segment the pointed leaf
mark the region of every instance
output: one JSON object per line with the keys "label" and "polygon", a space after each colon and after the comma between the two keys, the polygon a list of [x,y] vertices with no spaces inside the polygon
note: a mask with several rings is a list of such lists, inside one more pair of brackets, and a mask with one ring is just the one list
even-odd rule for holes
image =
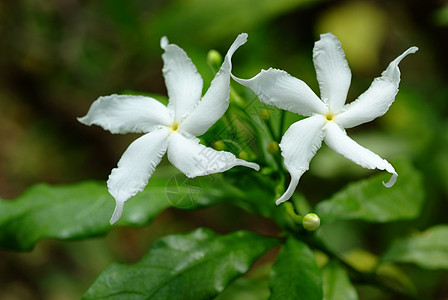
{"label": "pointed leaf", "polygon": [[399,176],[395,185],[390,188],[385,188],[382,183],[388,175],[382,174],[350,184],[345,188],[338,192],[330,199],[319,203],[316,207],[316,212],[321,219],[322,223],[338,220],[359,219],[372,222],[388,222],[396,220],[416,218],[420,213],[424,197],[422,178],[421,174],[407,161],[401,161],[395,164]]}
{"label": "pointed leaf", "polygon": [[383,256],[381,260],[383,262],[388,261],[404,263],[413,263],[423,268],[432,269],[448,269],[448,225],[440,225],[430,228],[424,232],[413,235],[395,242],[391,247]]}
{"label": "pointed leaf", "polygon": [[323,287],[324,295],[324,300],[357,300],[358,296],[356,290],[350,281],[348,275],[344,269],[340,264],[335,261],[330,261],[322,270]]}
{"label": "pointed leaf", "polygon": [[[31,250],[36,242],[44,238],[69,239],[79,239],[107,233],[113,227],[108,223],[114,208],[115,202],[108,192],[105,182],[83,182],[71,185],[53,186],[46,184],[39,184],[32,187],[15,200],[0,200],[0,248],[19,250]],[[148,224],[155,217],[166,208],[172,206],[184,209],[193,209],[198,207],[211,205],[228,198],[235,198],[238,191],[226,185],[220,176],[208,177],[201,177],[194,181],[189,180],[184,176],[171,169],[166,171],[161,170],[154,175],[145,190],[126,202],[124,213],[118,225],[127,225],[140,226]]]}
{"label": "pointed leaf", "polygon": [[272,293],[270,299],[280,299],[284,300],[291,299],[321,300],[323,296],[321,272],[317,265],[313,254],[306,244],[293,238],[289,238],[279,253],[276,261],[272,268],[270,276],[270,286]]}
{"label": "pointed leaf", "polygon": [[104,271],[86,293],[83,299],[211,299],[226,288],[230,282],[246,272],[255,261],[267,251],[279,243],[276,239],[265,237],[244,230],[223,236],[217,235],[209,230],[199,229],[185,235],[171,235],[156,241],[142,260],[134,265],[114,264]]}

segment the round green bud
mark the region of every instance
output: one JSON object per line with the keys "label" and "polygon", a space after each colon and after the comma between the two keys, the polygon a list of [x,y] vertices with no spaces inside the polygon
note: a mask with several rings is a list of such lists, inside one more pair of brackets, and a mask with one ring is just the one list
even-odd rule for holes
{"label": "round green bud", "polygon": [[225,144],[222,140],[218,140],[218,141],[213,142],[213,146],[216,150],[220,151],[225,149]]}
{"label": "round green bud", "polygon": [[241,151],[238,155],[239,158],[244,160],[248,160],[249,156],[247,152],[245,151]]}
{"label": "round green bud", "polygon": [[314,231],[318,229],[320,225],[320,218],[314,213],[307,213],[303,218],[303,219],[302,223],[304,228],[309,231]]}
{"label": "round green bud", "polygon": [[274,142],[270,142],[267,146],[266,148],[268,152],[268,153],[273,154],[277,154],[279,151],[279,146],[277,142],[273,141]]}
{"label": "round green bud", "polygon": [[207,58],[207,62],[213,69],[217,71],[220,67],[222,63],[223,59],[221,55],[218,51],[214,50],[210,50],[208,53]]}
{"label": "round green bud", "polygon": [[267,109],[261,109],[259,113],[260,118],[263,120],[269,120],[271,116],[271,114],[269,110]]}

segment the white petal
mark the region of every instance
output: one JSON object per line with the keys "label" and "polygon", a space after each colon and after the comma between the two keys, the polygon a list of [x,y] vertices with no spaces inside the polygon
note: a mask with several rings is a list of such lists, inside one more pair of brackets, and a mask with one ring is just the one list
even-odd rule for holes
{"label": "white petal", "polygon": [[325,127],[326,133],[325,142],[330,148],[357,164],[365,168],[373,169],[385,170],[393,175],[388,183],[382,183],[387,187],[391,187],[395,182],[398,175],[391,164],[371,151],[361,146],[349,137],[344,130],[340,128],[336,122],[328,122]]}
{"label": "white petal", "polygon": [[287,190],[276,202],[277,205],[289,199],[292,195],[303,173],[308,170],[310,161],[321,146],[322,141],[324,137],[324,133],[323,128],[326,121],[324,116],[316,115],[297,122],[290,126],[284,135],[280,144],[285,165],[291,176],[291,182]]}
{"label": "white petal", "polygon": [[111,224],[115,223],[121,217],[124,202],[144,189],[148,182],[156,167],[160,162],[167,149],[168,141],[170,131],[167,127],[146,134],[134,141],[126,150],[118,163],[118,167],[113,169],[110,175],[107,183],[110,194],[116,199],[116,208],[111,220]]}
{"label": "white petal", "polygon": [[217,151],[211,148],[205,146],[199,143],[199,139],[195,138],[187,138],[177,132],[173,132],[170,136],[168,150],[168,158],[171,163],[188,177],[193,178],[193,177],[206,175],[225,171],[235,166],[239,165],[248,167],[258,171],[259,167],[257,164],[238,159],[231,153],[224,151]]}
{"label": "white petal", "polygon": [[363,93],[356,101],[345,106],[343,112],[336,116],[336,121],[345,128],[350,128],[373,120],[385,114],[395,99],[397,93],[400,80],[400,72],[398,65],[402,59],[411,53],[415,53],[418,49],[417,47],[411,47],[389,64],[388,68],[383,72],[381,77],[375,79],[372,83],[368,90]]}
{"label": "white petal", "polygon": [[164,64],[162,71],[164,76],[169,99],[168,108],[174,111],[175,121],[180,122],[188,113],[192,111],[201,97],[202,93],[203,81],[201,76],[198,72],[196,67],[183,49],[174,44],[169,44],[167,38],[163,37],[161,41],[161,46],[165,51],[162,57]]}
{"label": "white petal", "polygon": [[276,205],[279,205],[284,202],[290,199],[294,193],[297,186],[299,182],[301,176],[305,171],[302,172],[293,176],[291,173],[291,180],[287,189],[281,197],[276,200]]}
{"label": "white petal", "polygon": [[313,51],[313,59],[320,88],[322,102],[323,101],[328,104],[332,113],[338,113],[346,101],[347,95],[351,80],[351,71],[345,58],[345,54],[338,39],[331,33],[321,34],[321,39],[315,43]]}
{"label": "white petal", "polygon": [[328,110],[326,106],[309,87],[306,83],[290,75],[284,71],[271,68],[267,70],[261,70],[261,72],[251,79],[241,79],[232,75],[232,78],[241,84],[249,88],[257,95],[261,102],[305,116],[310,116],[316,113],[326,114]]}
{"label": "white petal", "polygon": [[223,116],[229,105],[230,86],[231,58],[234,52],[247,41],[247,34],[244,33],[239,35],[231,46],[224,59],[223,64],[213,80],[210,87],[198,105],[190,115],[180,124],[179,129],[186,131],[194,136],[199,136],[206,132],[213,124]]}
{"label": "white petal", "polygon": [[121,95],[112,95],[108,96],[99,97],[91,106],[86,116],[77,119],[78,121],[86,125],[97,125],[113,133],[127,133],[132,132],[137,133],[144,132],[148,132],[162,125],[168,126],[172,121],[167,108],[162,104],[153,98],[141,96]]}

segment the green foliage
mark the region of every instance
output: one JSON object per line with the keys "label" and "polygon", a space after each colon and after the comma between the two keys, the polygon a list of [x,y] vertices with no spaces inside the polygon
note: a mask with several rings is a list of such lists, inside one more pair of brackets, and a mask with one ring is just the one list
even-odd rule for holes
{"label": "green foliage", "polygon": [[[45,184],[40,184],[32,187],[16,200],[0,200],[0,247],[8,249],[21,250],[31,250],[36,242],[44,238],[54,238],[66,240],[86,238],[93,236],[107,233],[112,227],[109,222],[115,203],[113,197],[109,195],[105,182],[84,182],[76,184],[61,186],[53,186]],[[168,207],[173,206],[185,209],[191,209],[214,204],[225,199],[237,197],[237,190],[226,185],[220,176],[207,177],[199,182],[198,192],[188,205],[177,202],[189,197],[192,192],[190,185],[175,182],[177,172],[171,168],[157,173],[151,179],[147,189],[126,202],[123,216],[118,225],[126,225],[141,226],[149,223],[162,211]],[[175,193],[174,198],[168,196],[170,192]],[[186,177],[180,174],[180,178]]]}
{"label": "green foliage", "polygon": [[[105,233],[109,228],[108,217],[113,210],[114,201],[112,197],[108,195],[105,183],[88,182],[65,186],[52,186],[45,184],[41,184],[34,186],[14,201],[1,200],[0,205],[0,245],[4,248],[19,250],[30,250],[39,239],[46,238],[73,239]],[[153,214],[160,212],[156,203],[153,208]]]}
{"label": "green foliage", "polygon": [[[163,84],[160,37],[164,35],[187,51],[203,77],[205,91],[214,75],[204,58],[212,46],[223,54],[239,32],[249,32],[249,41],[233,58],[234,74],[246,78],[270,67],[288,70],[318,91],[311,50],[314,42],[320,33],[331,31],[341,40],[355,79],[347,97],[351,101],[361,94],[394,57],[413,44],[420,47],[420,52],[400,65],[402,80],[396,100],[384,117],[353,131],[353,140],[386,157],[405,156],[407,160],[393,164],[399,175],[396,185],[389,189],[381,185],[389,176],[385,172],[351,184],[324,201],[323,177],[332,191],[346,180],[368,172],[324,147],[314,159],[308,175],[304,176],[293,199],[277,207],[274,201],[283,192],[288,180],[280,153],[272,145],[278,144],[285,130],[301,117],[261,103],[251,92],[232,82],[231,105],[225,116],[201,138],[206,145],[215,145],[260,164],[260,172],[232,169],[222,174],[188,180],[163,164],[158,167],[146,190],[126,202],[123,216],[115,228],[109,224],[115,201],[108,193],[105,182],[87,181],[65,186],[35,185],[14,200],[0,200],[0,247],[9,250],[31,250],[41,239],[54,239],[25,254],[1,250],[0,271],[0,299],[78,299],[110,260],[134,261],[150,242],[167,233],[200,226],[217,228],[221,231],[248,229],[280,236],[291,234],[275,261],[272,251],[245,276],[239,278],[259,256],[280,242],[245,231],[220,236],[203,229],[187,235],[172,235],[156,241],[143,260],[134,266],[112,265],[92,286],[84,298],[146,298],[141,294],[111,294],[120,287],[129,292],[133,287],[151,290],[153,280],[163,284],[158,293],[169,292],[167,298],[268,299],[271,287],[272,298],[347,300],[357,299],[355,284],[360,299],[446,299],[447,231],[446,220],[448,185],[448,140],[446,67],[442,28],[448,24],[448,7],[435,8],[423,1],[390,2],[295,0],[191,0],[147,1],[129,0],[73,1],[5,1],[0,6],[0,26],[2,53],[0,60],[0,106],[3,113],[0,119],[0,186],[2,195],[17,195],[33,182],[75,182],[106,175],[128,143],[97,129],[80,127],[76,120],[99,95],[118,93],[154,96],[166,105],[168,99],[148,92],[167,94]],[[315,232],[305,232],[301,223],[303,215],[314,212],[321,218],[322,226]],[[63,241],[89,238],[108,233],[113,228],[113,233],[101,240],[67,243]],[[415,228],[430,228],[401,239],[396,237]],[[146,226],[165,210],[149,228],[130,228],[126,226]],[[424,194],[428,194],[424,212],[420,215]],[[385,253],[380,253],[392,240],[396,240]],[[196,212],[180,212],[172,207]],[[428,20],[424,26],[415,20]]]}
{"label": "green foliage", "polygon": [[357,300],[358,296],[356,290],[351,283],[347,273],[337,261],[332,260],[323,268],[322,273],[324,300]]}
{"label": "green foliage", "polygon": [[382,262],[390,261],[404,263],[413,263],[423,268],[432,269],[448,269],[448,225],[437,225],[421,233],[415,234],[397,241],[390,247],[382,257]]}
{"label": "green foliage", "polygon": [[419,215],[424,198],[424,191],[422,177],[419,172],[408,161],[404,160],[394,164],[399,175],[397,182],[392,188],[384,188],[382,184],[387,175],[382,174],[350,184],[345,188],[339,191],[328,200],[320,202],[316,207],[316,212],[324,223],[340,220],[358,219],[373,222],[388,222],[398,220],[415,218]]}
{"label": "green foliage", "polygon": [[239,278],[232,283],[224,292],[219,294],[214,300],[253,300],[268,299],[270,293],[268,279],[268,274],[271,267],[271,264],[266,264],[262,266],[250,271],[246,276]]}
{"label": "green foliage", "polygon": [[272,268],[270,276],[270,286],[272,293],[270,299],[280,299],[284,300],[293,299],[322,300],[322,284],[321,271],[317,265],[312,252],[306,244],[293,238],[289,238],[279,253],[276,261]]}
{"label": "green foliage", "polygon": [[206,229],[198,229],[186,235],[173,235],[165,237],[155,242],[146,255],[138,264],[130,265],[114,264],[104,271],[90,289],[86,293],[83,299],[210,299],[222,291],[236,278],[246,272],[255,261],[268,250],[278,244],[278,240],[262,236],[246,231],[240,231],[224,236],[220,236]]}
{"label": "green foliage", "polygon": [[259,174],[251,174],[247,172],[238,172],[238,176],[231,171],[224,175],[228,185],[240,191],[241,195],[239,198],[233,198],[231,203],[251,213],[265,217],[274,220],[277,224],[283,228],[291,224],[289,218],[286,214],[286,207],[275,205],[275,193],[274,195],[275,182],[271,180],[266,179],[266,177]]}

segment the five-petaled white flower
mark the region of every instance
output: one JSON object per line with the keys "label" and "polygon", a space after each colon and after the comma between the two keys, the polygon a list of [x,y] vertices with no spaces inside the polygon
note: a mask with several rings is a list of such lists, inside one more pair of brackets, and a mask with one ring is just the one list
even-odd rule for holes
{"label": "five-petaled white flower", "polygon": [[399,62],[406,56],[417,51],[418,47],[412,47],[392,61],[380,77],[375,79],[369,88],[354,102],[345,104],[351,78],[351,72],[340,43],[334,35],[329,33],[321,35],[321,39],[315,43],[313,51],[313,58],[320,89],[321,99],[302,81],[281,70],[273,69],[263,70],[253,78],[245,80],[232,76],[238,82],[254,91],[262,102],[309,117],[292,124],[282,138],[280,145],[285,166],[291,175],[291,181],[285,193],[276,201],[277,205],[287,200],[292,196],[301,176],[309,167],[310,161],[320,147],[323,141],[336,152],[365,168],[385,170],[393,175],[388,183],[382,183],[387,187],[391,187],[395,182],[398,175],[391,164],[374,153],[358,144],[346,135],[345,130],[370,121],[385,114],[393,102],[398,89],[400,79]]}
{"label": "five-petaled white flower", "polygon": [[203,81],[195,66],[185,52],[175,44],[169,44],[166,37],[161,38],[161,47],[165,52],[162,56],[164,63],[163,71],[169,98],[169,102],[167,107],[151,97],[120,95],[114,95],[101,97],[92,104],[86,116],[79,118],[80,122],[87,125],[98,125],[113,133],[121,133],[136,132],[145,134],[133,142],[124,153],[119,162],[117,167],[112,170],[107,183],[109,191],[116,201],[115,211],[110,221],[112,225],[121,217],[125,201],[144,189],[149,179],[165,153],[168,152],[168,159],[173,165],[190,178],[225,171],[237,165],[241,165],[258,170],[259,165],[236,158],[233,154],[223,151],[218,151],[200,144],[197,136],[202,135],[219,119],[223,116],[229,105],[231,62],[231,56],[247,39],[247,34],[240,34],[231,46],[218,73],[217,73],[205,95],[201,98],[203,85]]}

